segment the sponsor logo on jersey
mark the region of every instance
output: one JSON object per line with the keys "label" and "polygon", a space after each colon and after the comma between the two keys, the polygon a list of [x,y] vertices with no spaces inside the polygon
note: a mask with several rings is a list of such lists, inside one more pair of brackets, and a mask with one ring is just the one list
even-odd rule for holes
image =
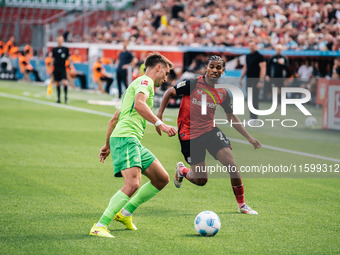
{"label": "sponsor logo on jersey", "polygon": [[[193,104],[200,106],[202,105],[202,102],[198,100],[195,98],[193,98],[192,101]],[[216,108],[216,105],[213,103],[211,103],[207,102],[207,107],[214,109]]]}
{"label": "sponsor logo on jersey", "polygon": [[139,85],[143,85],[148,86],[148,80],[144,80],[140,82],[142,83]]}
{"label": "sponsor logo on jersey", "polygon": [[178,89],[181,87],[185,86],[186,82],[187,81],[183,81],[179,83],[176,85],[177,90]]}

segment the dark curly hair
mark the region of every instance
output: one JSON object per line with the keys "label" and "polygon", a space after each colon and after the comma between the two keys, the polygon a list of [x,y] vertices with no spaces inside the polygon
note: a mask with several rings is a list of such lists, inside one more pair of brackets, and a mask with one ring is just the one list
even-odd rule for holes
{"label": "dark curly hair", "polygon": [[225,62],[221,57],[217,55],[212,55],[214,56],[210,56],[207,61],[206,64],[207,65],[208,65],[210,61],[219,61],[223,63],[223,66],[225,66]]}

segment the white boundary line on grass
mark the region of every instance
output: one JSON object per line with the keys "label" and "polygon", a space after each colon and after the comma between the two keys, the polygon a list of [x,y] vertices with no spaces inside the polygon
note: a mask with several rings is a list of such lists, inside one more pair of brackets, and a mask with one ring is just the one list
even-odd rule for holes
{"label": "white boundary line on grass", "polygon": [[26,101],[39,104],[47,105],[71,110],[76,111],[87,113],[104,116],[110,117],[114,117],[113,116],[114,113],[111,114],[97,111],[83,108],[79,107],[72,106],[56,103],[46,101],[37,99],[20,96],[4,93],[0,92],[0,96],[8,98],[16,99],[24,101]]}
{"label": "white boundary line on grass", "polygon": [[[66,105],[55,103],[45,101],[37,99],[20,96],[4,93],[0,92],[0,96],[2,97],[20,100],[34,103],[52,106],[70,110],[98,115],[108,117],[112,117],[113,113],[111,114],[84,108]],[[319,159],[340,163],[340,159],[332,158],[313,154],[297,151],[282,148],[273,146],[267,145],[262,144],[262,147],[267,149],[279,151],[288,153],[298,155]],[[230,139],[231,141],[244,144],[249,144],[248,142],[243,140],[237,139]]]}
{"label": "white boundary line on grass", "polygon": [[[308,157],[312,157],[312,158],[325,160],[340,163],[340,159],[333,158],[317,155],[303,152],[291,150],[273,146],[267,145],[262,144],[262,147],[265,148],[272,150],[274,150],[288,153],[295,154]],[[249,144],[248,142],[243,140],[231,138],[230,140],[234,142],[245,144]]]}

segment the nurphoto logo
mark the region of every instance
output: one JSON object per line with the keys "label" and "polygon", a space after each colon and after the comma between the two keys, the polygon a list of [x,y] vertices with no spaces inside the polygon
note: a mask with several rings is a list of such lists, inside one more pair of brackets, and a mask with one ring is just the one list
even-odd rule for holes
{"label": "nurphoto logo", "polygon": [[[310,91],[304,88],[281,88],[281,95],[278,93],[278,89],[276,87],[272,88],[272,104],[269,109],[263,110],[255,109],[253,103],[252,98],[253,88],[249,87],[247,90],[248,94],[247,101],[248,108],[251,113],[261,116],[266,116],[270,115],[276,111],[278,106],[278,97],[281,96],[281,112],[281,116],[287,116],[287,105],[295,105],[304,115],[308,116],[313,115],[302,105],[306,103],[311,100],[311,95]],[[294,127],[298,125],[297,120],[293,119],[267,119],[249,120],[248,122],[245,120],[235,123],[226,119],[213,119],[214,128],[218,124],[222,124],[222,125],[230,123],[230,127],[234,124],[241,124],[245,127],[247,125],[251,127],[261,127],[266,124],[270,124],[272,128],[276,126],[274,125],[280,123],[282,127]],[[245,97],[243,91],[238,87],[233,85],[227,84],[216,84],[215,87],[216,89],[223,88],[230,91],[233,97],[233,113],[236,115],[245,115],[244,103]],[[201,94],[201,101],[196,100],[195,104],[201,105],[201,114],[206,116],[207,112],[207,107],[212,108],[216,107],[210,103],[207,103],[207,94]],[[289,95],[294,93],[302,96],[299,98],[288,98],[288,94]]]}

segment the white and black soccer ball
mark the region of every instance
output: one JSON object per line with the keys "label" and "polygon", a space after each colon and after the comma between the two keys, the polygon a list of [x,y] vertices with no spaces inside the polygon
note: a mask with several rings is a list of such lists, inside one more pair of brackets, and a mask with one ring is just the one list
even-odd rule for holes
{"label": "white and black soccer ball", "polygon": [[315,118],[316,117],[310,116],[306,118],[305,123],[306,127],[311,128],[315,128],[317,124],[317,122]]}
{"label": "white and black soccer ball", "polygon": [[221,226],[221,222],[217,214],[211,211],[203,211],[196,216],[194,224],[196,232],[201,235],[204,236],[213,236],[217,234]]}

